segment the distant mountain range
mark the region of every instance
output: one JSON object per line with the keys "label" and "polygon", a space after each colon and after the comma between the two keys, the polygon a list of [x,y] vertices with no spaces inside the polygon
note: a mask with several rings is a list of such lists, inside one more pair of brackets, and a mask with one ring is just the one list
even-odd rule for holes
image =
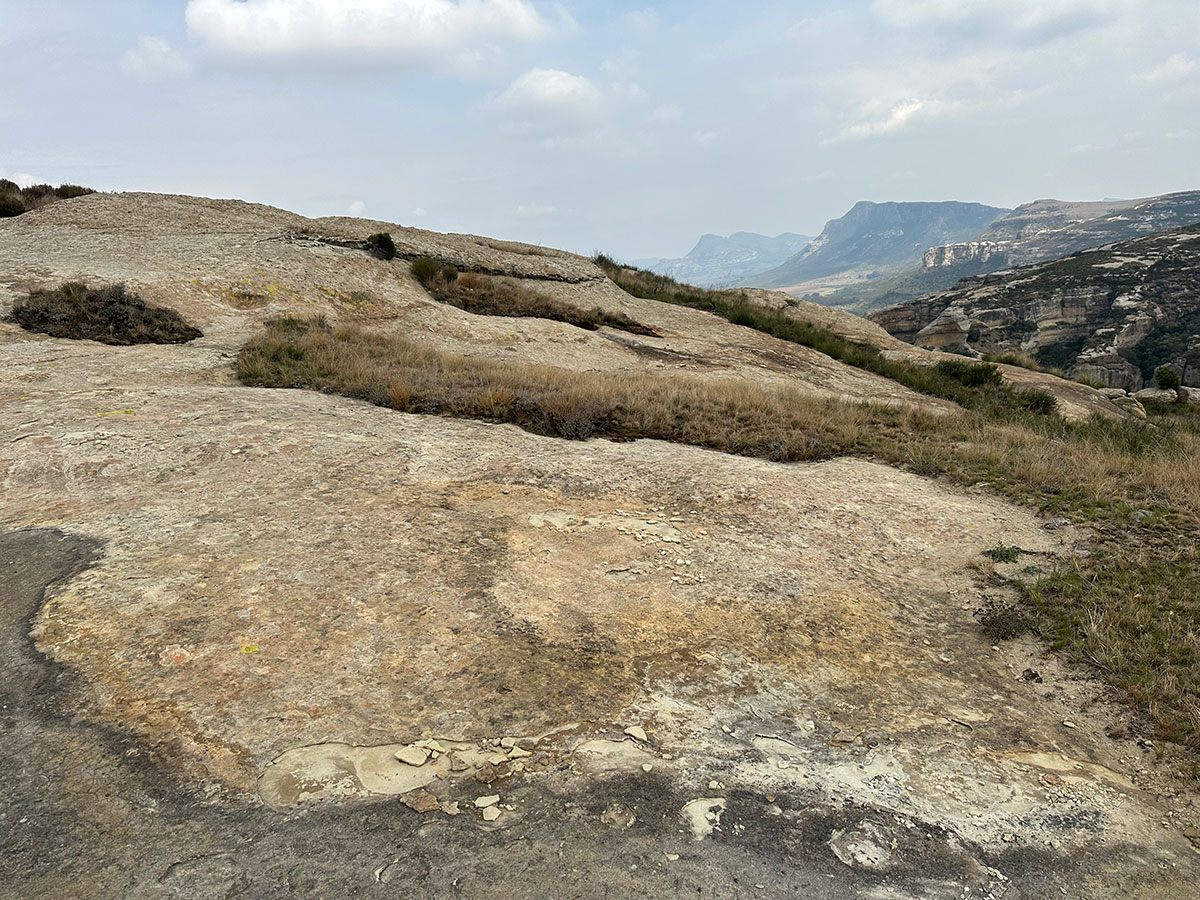
{"label": "distant mountain range", "polygon": [[[1159,365],[1173,368],[1186,386],[1200,386],[1200,223],[1076,253],[1053,261],[965,279],[951,289],[877,311],[870,317],[893,335],[921,347],[969,354],[1019,352],[1031,354],[1039,363],[1116,388],[1135,391],[1150,384]],[[1023,226],[1007,226],[1014,241],[1030,241],[1021,247],[1062,247],[1083,239],[1101,240],[1123,228],[1140,227],[1143,219],[1124,213],[1103,213],[1097,224],[1029,234]],[[1158,199],[1133,207],[1152,217],[1177,215]]]}
{"label": "distant mountain range", "polygon": [[1135,200],[1074,203],[1044,199],[1022,206],[995,221],[968,240],[931,245],[917,262],[900,271],[849,284],[820,298],[821,302],[865,313],[950,288],[961,279],[1051,260],[1076,252],[1200,222],[1200,190]]}
{"label": "distant mountain range", "polygon": [[711,234],[703,235],[697,244],[685,257],[672,259],[654,259],[634,260],[633,264],[687,283],[702,287],[722,287],[732,285],[773,268],[804,249],[813,239],[808,236],[786,233],[773,237],[739,231],[727,237]]}
{"label": "distant mountain range", "polygon": [[820,293],[874,278],[918,264],[931,246],[970,240],[1010,210],[975,203],[947,202],[898,202],[876,203],[863,201],[856,204],[846,215],[828,222],[821,234],[806,248],[770,271],[748,278],[745,286],[785,289],[794,294]]}

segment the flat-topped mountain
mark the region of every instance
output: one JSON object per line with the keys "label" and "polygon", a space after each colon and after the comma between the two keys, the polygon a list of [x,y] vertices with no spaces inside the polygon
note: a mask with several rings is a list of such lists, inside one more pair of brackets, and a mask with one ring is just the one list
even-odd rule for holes
{"label": "flat-topped mountain", "polygon": [[928,248],[940,244],[969,240],[1009,210],[972,203],[953,202],[877,203],[862,200],[843,217],[829,221],[821,234],[804,250],[774,269],[747,281],[752,287],[785,288],[793,293],[802,294],[829,285],[846,283],[872,277],[917,263]]}
{"label": "flat-topped mountain", "polygon": [[811,243],[812,237],[790,233],[784,233],[775,237],[746,232],[737,232],[727,237],[713,234],[703,235],[695,246],[684,258],[641,261],[644,267],[682,282],[703,287],[720,287],[738,283],[774,268],[801,251]]}
{"label": "flat-topped mountain", "polygon": [[[1176,370],[1185,385],[1200,386],[1200,225],[1193,225],[1023,268],[965,279],[952,289],[879,311],[870,316],[894,335],[924,348],[990,353],[1027,352],[1043,364],[1117,388],[1137,390],[1148,385],[1160,365]],[[1111,214],[1080,231],[1096,234],[1133,227],[1126,218]],[[1061,229],[1045,233],[1041,247],[1072,240]]]}
{"label": "flat-topped mountain", "polygon": [[1021,206],[994,222],[969,240],[929,247],[919,264],[873,281],[854,284],[825,298],[826,302],[865,312],[950,288],[961,279],[1059,258],[1081,250],[1094,248],[1200,222],[1200,191],[1189,191],[1136,200],[1075,203],[1044,199]]}

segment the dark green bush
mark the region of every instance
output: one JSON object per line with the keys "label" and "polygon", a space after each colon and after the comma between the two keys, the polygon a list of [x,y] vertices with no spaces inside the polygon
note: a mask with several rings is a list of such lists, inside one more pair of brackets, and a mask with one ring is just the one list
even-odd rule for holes
{"label": "dark green bush", "polygon": [[27,200],[34,201],[40,200],[50,196],[54,196],[55,190],[53,186],[48,184],[37,184],[22,189],[22,193]]}
{"label": "dark green bush", "polygon": [[69,199],[94,193],[92,189],[72,184],[63,184],[53,190],[54,195],[60,199]]}
{"label": "dark green bush", "polygon": [[442,273],[443,267],[438,261],[430,257],[420,257],[412,262],[411,267],[411,272],[414,278],[415,278],[424,285],[428,286]]}
{"label": "dark green bush", "polygon": [[35,185],[22,189],[13,181],[6,179],[0,179],[0,217],[12,217],[62,199],[67,199],[93,193],[91,189],[75,185],[67,184],[61,185],[57,188],[47,184]]}
{"label": "dark green bush", "polygon": [[1019,405],[1030,412],[1041,415],[1051,415],[1058,411],[1058,399],[1046,391],[1037,389],[1017,390],[1015,395]]}
{"label": "dark green bush", "polygon": [[122,283],[93,290],[80,282],[66,284],[54,291],[36,291],[14,304],[11,319],[27,330],[63,338],[92,340],[113,345],[127,345],[141,343],[183,343],[202,336],[202,332],[189,324],[173,309],[149,305],[137,295],[127,292]]}
{"label": "dark green bush", "polygon": [[397,249],[393,239],[389,233],[377,233],[368,237],[365,242],[365,249],[373,255],[382,260],[394,260],[397,254]]}
{"label": "dark green bush", "polygon": [[1172,369],[1166,366],[1161,366],[1155,370],[1154,380],[1155,386],[1162,390],[1177,390],[1182,386],[1180,376]]}
{"label": "dark green bush", "polygon": [[1003,385],[1003,378],[997,367],[990,363],[974,363],[961,359],[948,359],[937,362],[936,367],[939,373],[954,379],[967,387],[983,387],[989,385]]}
{"label": "dark green bush", "polygon": [[459,273],[458,269],[452,265],[446,265],[441,272],[442,279],[448,283],[451,283],[457,280]]}
{"label": "dark green bush", "polygon": [[0,218],[4,218],[17,216],[27,211],[27,207],[19,194],[0,194]]}

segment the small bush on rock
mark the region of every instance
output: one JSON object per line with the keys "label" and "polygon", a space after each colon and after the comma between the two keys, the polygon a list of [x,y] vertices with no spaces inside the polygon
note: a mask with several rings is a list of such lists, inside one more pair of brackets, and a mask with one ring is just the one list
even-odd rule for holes
{"label": "small bush on rock", "polygon": [[1166,366],[1161,366],[1155,372],[1154,380],[1156,387],[1162,390],[1178,390],[1181,386],[1181,379],[1177,372]]}
{"label": "small bush on rock", "polygon": [[420,257],[411,263],[411,272],[414,278],[425,286],[430,285],[441,273],[444,267],[431,257]]}
{"label": "small bush on rock", "polygon": [[54,337],[91,340],[113,345],[128,345],[142,343],[183,343],[202,336],[202,332],[189,324],[173,309],[150,305],[135,294],[129,293],[121,283],[94,290],[78,282],[66,284],[54,291],[37,291],[14,304],[11,319],[29,331],[47,334]]}
{"label": "small bush on rock", "polygon": [[378,233],[370,236],[366,239],[365,244],[367,251],[378,258],[384,260],[394,260],[397,254],[397,248],[391,235],[387,233]]}

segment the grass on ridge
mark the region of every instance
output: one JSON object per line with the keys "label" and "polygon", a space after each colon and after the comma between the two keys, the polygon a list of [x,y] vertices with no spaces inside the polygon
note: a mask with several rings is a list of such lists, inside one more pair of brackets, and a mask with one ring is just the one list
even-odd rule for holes
{"label": "grass on ridge", "polygon": [[515,280],[470,272],[461,273],[453,266],[444,266],[428,256],[413,261],[412,272],[434,299],[474,314],[494,316],[540,318],[559,321],[588,330],[608,327],[639,335],[656,336],[656,330],[621,313],[611,313],[600,308],[584,309],[545,295]]}
{"label": "grass on ridge", "polygon": [[22,188],[13,181],[6,179],[0,179],[0,218],[13,217],[63,199],[68,199],[93,193],[92,189],[77,185],[65,184],[55,187],[48,184],[38,184]]}
{"label": "grass on ridge", "polygon": [[[1016,389],[1004,383],[994,366],[953,359],[936,366],[924,366],[888,357],[872,345],[843,338],[827,328],[794,318],[751,302],[738,290],[704,290],[646,270],[624,265],[603,254],[597,254],[593,259],[615,284],[634,296],[715,313],[734,324],[751,328],[783,340],[809,347],[846,364],[893,380],[915,391],[1000,416],[1023,411],[1051,413],[1057,408],[1057,400],[1047,392],[1034,389]],[[963,378],[975,379],[967,365],[984,373],[996,373],[994,378],[984,375],[986,384],[964,383]],[[972,390],[985,385],[988,390]]]}
{"label": "grass on ridge", "polygon": [[1151,423],[1120,422],[1097,418],[1077,423],[1018,409],[999,419],[985,409],[938,416],[912,408],[862,404],[818,398],[797,389],[665,375],[586,373],[520,363],[466,358],[351,327],[332,327],[319,320],[275,320],[243,349],[235,365],[241,382],[264,387],[313,389],[358,398],[395,409],[516,424],[535,433],[566,438],[655,438],[772,460],[812,460],[848,455],[875,459],[967,485],[986,483],[991,491],[1054,516],[1066,516],[1093,529],[1092,554],[1026,586],[1026,604],[1038,633],[1070,658],[1092,664],[1112,685],[1124,691],[1161,737],[1185,745],[1200,762],[1200,551],[1193,536],[1200,525],[1200,408],[1178,405],[1150,408]]}

